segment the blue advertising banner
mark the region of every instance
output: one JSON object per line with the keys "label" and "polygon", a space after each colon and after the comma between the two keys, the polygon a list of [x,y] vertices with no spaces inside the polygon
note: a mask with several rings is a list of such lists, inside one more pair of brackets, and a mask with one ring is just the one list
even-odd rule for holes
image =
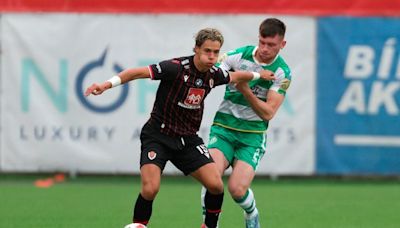
{"label": "blue advertising banner", "polygon": [[317,159],[316,167],[317,174],[365,174],[396,175],[400,174],[400,32],[400,18],[361,18],[339,17],[328,17],[318,19],[317,76]]}

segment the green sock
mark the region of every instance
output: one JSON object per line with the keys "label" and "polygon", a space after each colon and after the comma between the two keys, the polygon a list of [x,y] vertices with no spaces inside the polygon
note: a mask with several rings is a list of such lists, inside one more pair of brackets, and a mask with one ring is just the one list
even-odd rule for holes
{"label": "green sock", "polygon": [[251,217],[257,214],[258,214],[258,209],[257,211],[254,195],[251,189],[248,189],[243,197],[239,199],[234,199],[235,202],[246,212],[247,216]]}

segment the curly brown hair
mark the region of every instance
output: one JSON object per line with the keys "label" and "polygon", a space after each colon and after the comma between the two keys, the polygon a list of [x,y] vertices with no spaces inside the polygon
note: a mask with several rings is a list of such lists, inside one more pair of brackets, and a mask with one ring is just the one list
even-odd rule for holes
{"label": "curly brown hair", "polygon": [[196,34],[195,39],[195,44],[198,48],[199,47],[207,40],[215,41],[219,41],[222,47],[224,40],[222,33],[218,30],[214,28],[203,28],[205,29],[202,29]]}

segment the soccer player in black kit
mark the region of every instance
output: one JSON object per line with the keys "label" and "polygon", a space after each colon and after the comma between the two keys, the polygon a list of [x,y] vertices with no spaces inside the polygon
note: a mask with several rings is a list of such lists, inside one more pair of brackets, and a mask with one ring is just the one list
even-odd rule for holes
{"label": "soccer player in black kit", "polygon": [[152,205],[160,187],[161,175],[167,161],[171,161],[174,165],[186,175],[190,175],[200,182],[207,190],[205,202],[206,214],[204,227],[213,228],[217,227],[217,219],[221,210],[224,190],[222,178],[203,141],[197,134],[201,123],[204,106],[204,99],[215,86],[231,83],[261,79],[266,80],[274,80],[274,75],[271,71],[251,72],[240,71],[234,72],[227,72],[215,67],[223,41],[223,35],[217,30],[210,27],[199,31],[195,38],[194,55],[175,58],[145,67],[127,69],[100,84],[94,84],[87,88],[85,95],[100,95],[106,90],[129,81],[142,78],[148,78],[161,81],[158,88],[154,105],[150,118],[141,130],[141,157],[140,161],[141,183],[141,189],[135,204],[133,218],[133,223],[148,225],[152,212]]}

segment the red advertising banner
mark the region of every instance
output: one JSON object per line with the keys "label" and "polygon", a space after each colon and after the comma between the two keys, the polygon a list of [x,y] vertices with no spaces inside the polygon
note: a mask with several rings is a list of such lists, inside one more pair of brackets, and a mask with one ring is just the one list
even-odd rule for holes
{"label": "red advertising banner", "polygon": [[275,14],[298,15],[323,16],[337,15],[360,16],[400,16],[400,0],[220,0],[216,1],[210,0],[113,0],[0,0],[0,12],[55,12],[100,13],[188,13],[215,14],[234,14],[238,13],[245,14]]}

